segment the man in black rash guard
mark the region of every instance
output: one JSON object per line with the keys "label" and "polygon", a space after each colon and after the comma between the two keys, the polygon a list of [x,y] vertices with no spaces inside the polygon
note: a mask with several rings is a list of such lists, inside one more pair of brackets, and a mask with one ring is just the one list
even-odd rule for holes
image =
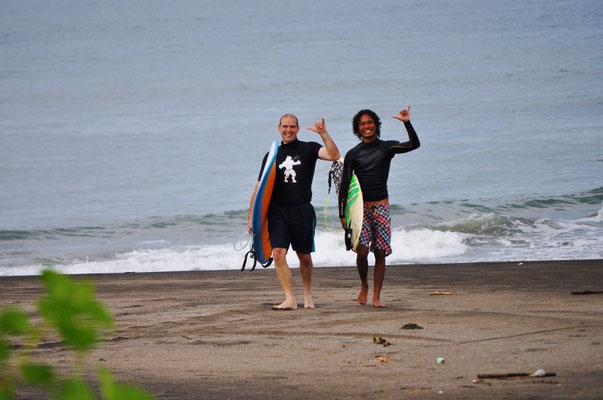
{"label": "man in black rash guard", "polygon": [[[332,161],[338,160],[340,156],[339,150],[327,132],[324,118],[307,129],[319,134],[325,146],[315,142],[304,142],[296,139],[300,128],[296,117],[291,114],[286,114],[280,118],[278,129],[283,139],[276,156],[276,178],[267,218],[273,258],[277,275],[286,297],[284,302],[272,308],[280,310],[288,310],[297,309],[297,304],[293,289],[291,272],[286,259],[286,255],[290,245],[298,256],[304,289],[304,308],[314,308],[311,293],[311,279],[313,266],[311,254],[314,250],[314,231],[316,218],[311,202],[312,193],[311,188],[317,159]],[[253,205],[256,196],[261,174],[267,159],[267,153],[264,157],[255,189],[251,198],[248,216],[248,231],[251,232],[251,221]]]}
{"label": "man in black rash guard", "polygon": [[353,133],[363,141],[346,153],[339,197],[339,215],[342,225],[346,230],[345,213],[348,190],[352,173],[356,174],[362,191],[364,204],[363,210],[364,214],[363,225],[358,245],[356,249],[357,257],[357,266],[361,281],[361,290],[357,300],[359,304],[366,304],[368,297],[368,251],[373,251],[375,257],[373,307],[386,307],[380,300],[380,295],[383,284],[385,271],[385,259],[391,252],[391,218],[388,199],[387,182],[392,158],[397,154],[405,153],[416,149],[421,145],[416,133],[410,122],[410,106],[405,110],[400,111],[399,115],[392,117],[403,122],[410,140],[406,142],[390,141],[384,141],[380,139],[380,131],[381,123],[379,118],[372,110],[361,110],[353,118]]}

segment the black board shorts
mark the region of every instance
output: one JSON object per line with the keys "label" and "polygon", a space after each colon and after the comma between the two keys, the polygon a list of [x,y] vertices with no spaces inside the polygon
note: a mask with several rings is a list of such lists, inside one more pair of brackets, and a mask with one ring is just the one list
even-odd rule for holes
{"label": "black board shorts", "polygon": [[294,251],[304,254],[308,254],[315,251],[314,240],[316,217],[314,209],[312,205],[308,204],[292,206],[285,206],[274,203],[272,203],[268,212],[268,228],[270,237],[270,241],[272,248],[283,248],[288,249],[290,245]]}

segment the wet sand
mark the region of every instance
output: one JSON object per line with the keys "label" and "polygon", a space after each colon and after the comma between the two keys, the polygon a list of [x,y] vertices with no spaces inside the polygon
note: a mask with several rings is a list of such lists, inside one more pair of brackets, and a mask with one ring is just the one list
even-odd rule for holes
{"label": "wet sand", "polygon": [[[428,398],[467,399],[498,398],[521,399],[603,399],[603,293],[575,295],[570,292],[603,291],[603,260],[586,261],[527,262],[388,266],[382,300],[389,308],[379,309],[355,303],[360,283],[355,268],[316,268],[313,277],[314,310],[303,309],[299,270],[292,270],[300,309],[293,311],[274,311],[271,306],[284,300],[274,270],[93,275],[82,277],[94,281],[98,295],[114,315],[118,328],[87,358],[91,373],[101,364],[111,369],[119,380],[139,384],[159,399],[401,399]],[[0,307],[15,305],[32,312],[41,287],[36,277],[0,277]],[[53,338],[46,338],[35,354],[68,372],[72,354]],[[477,380],[479,374],[532,373],[539,369],[556,376]],[[21,390],[19,398],[36,398],[32,391]],[[416,324],[424,329],[402,329],[406,324]],[[388,346],[374,343],[373,337],[390,342]],[[440,290],[451,294],[430,295]]]}

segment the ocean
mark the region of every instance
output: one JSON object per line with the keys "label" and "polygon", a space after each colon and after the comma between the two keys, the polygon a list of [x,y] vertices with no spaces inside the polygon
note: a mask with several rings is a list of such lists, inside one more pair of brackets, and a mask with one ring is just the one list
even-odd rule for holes
{"label": "ocean", "polygon": [[[402,125],[391,117],[411,104],[411,119],[421,141],[421,149],[394,157],[389,180],[394,252],[388,259],[389,264],[582,259],[603,259],[603,4],[599,1],[371,1],[145,1],[3,0],[0,6],[0,276],[32,275],[50,266],[66,273],[102,273],[239,269],[248,246],[246,230],[247,209],[262,159],[272,141],[279,138],[277,124],[281,115],[294,112],[301,122],[300,140],[321,140],[306,128],[324,116],[329,132],[343,154],[357,143],[350,122],[357,110],[369,107],[382,117],[382,139],[408,140]],[[317,212],[315,266],[354,266],[354,253],[346,252],[337,216],[335,193],[327,194],[328,162],[318,162],[313,187],[313,203]],[[291,266],[298,266],[295,255],[290,255]]]}

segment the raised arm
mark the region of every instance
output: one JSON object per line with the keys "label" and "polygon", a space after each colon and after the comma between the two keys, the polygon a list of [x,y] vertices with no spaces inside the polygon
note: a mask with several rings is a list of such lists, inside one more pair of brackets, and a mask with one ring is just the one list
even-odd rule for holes
{"label": "raised arm", "polygon": [[400,142],[392,146],[392,149],[396,154],[409,152],[416,149],[420,147],[420,142],[417,135],[415,130],[410,121],[410,104],[407,109],[403,110],[397,115],[392,118],[397,119],[403,122],[408,134],[409,141],[405,142]]}
{"label": "raised arm", "polygon": [[338,160],[340,157],[340,153],[336,145],[328,133],[325,122],[324,118],[322,118],[321,121],[317,121],[312,127],[308,127],[307,129],[319,134],[323,141],[325,147],[321,147],[318,153],[318,156],[321,160],[334,161]]}

